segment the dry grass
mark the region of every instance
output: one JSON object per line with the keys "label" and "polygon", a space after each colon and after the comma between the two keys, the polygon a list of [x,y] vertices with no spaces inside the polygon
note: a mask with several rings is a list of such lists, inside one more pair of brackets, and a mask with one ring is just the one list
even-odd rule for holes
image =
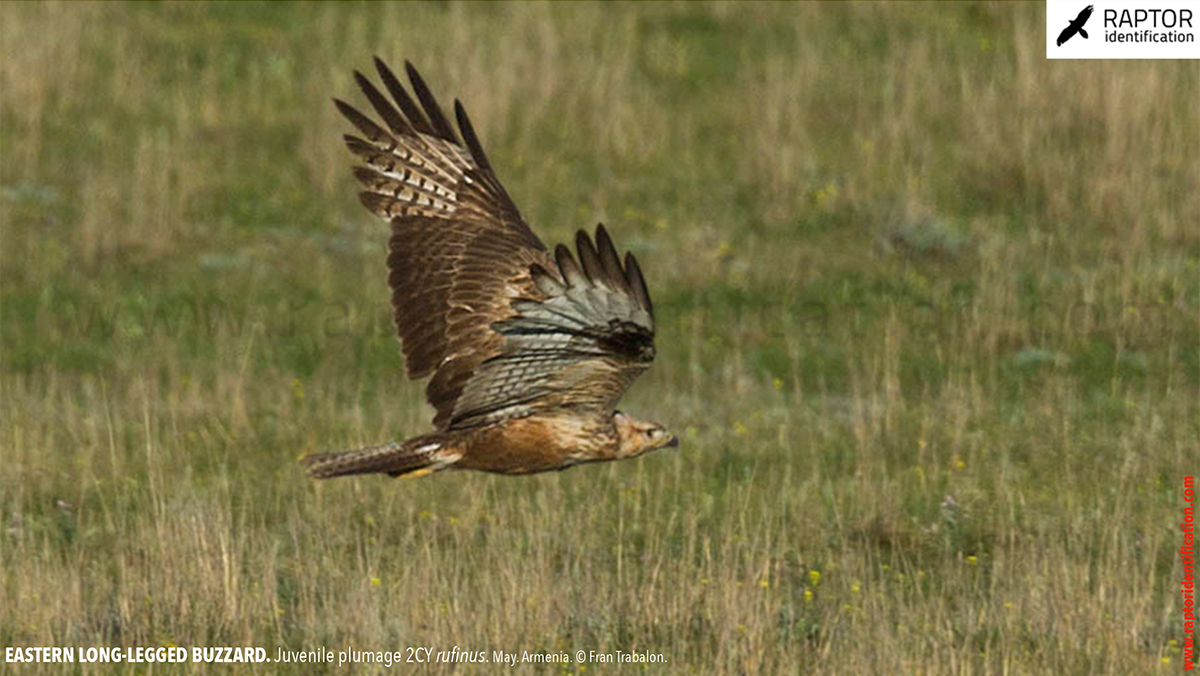
{"label": "dry grass", "polygon": [[[515,651],[635,650],[663,653],[667,668],[553,665],[535,673],[692,673],[1137,674],[1179,669],[1177,524],[1182,474],[1197,470],[1200,274],[1200,71],[1194,63],[1045,61],[1042,4],[930,5],[160,5],[0,4],[0,337],[0,645],[259,645],[268,649],[435,647]],[[547,242],[602,219],[645,263],[662,317],[659,363],[631,392],[626,409],[670,423],[685,439],[681,452],[522,480],[450,473],[408,483],[369,478],[311,485],[293,461],[303,453],[404,437],[429,425],[420,385],[406,383],[387,319],[382,230],[356,205],[331,96],[355,97],[351,74],[378,53],[394,63],[411,58],[444,99],[463,98],[508,189]],[[78,673],[164,673],[147,665],[80,665]],[[286,670],[270,665],[189,669],[220,674]]]}

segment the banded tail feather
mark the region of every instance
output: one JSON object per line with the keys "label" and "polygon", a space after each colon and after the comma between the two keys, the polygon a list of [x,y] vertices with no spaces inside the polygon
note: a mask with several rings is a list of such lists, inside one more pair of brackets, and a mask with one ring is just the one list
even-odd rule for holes
{"label": "banded tail feather", "polygon": [[461,453],[448,446],[443,434],[432,434],[416,437],[405,442],[395,442],[346,451],[308,455],[300,461],[312,478],[321,479],[360,474],[385,473],[393,477],[406,475],[419,476],[448,467],[461,458]]}

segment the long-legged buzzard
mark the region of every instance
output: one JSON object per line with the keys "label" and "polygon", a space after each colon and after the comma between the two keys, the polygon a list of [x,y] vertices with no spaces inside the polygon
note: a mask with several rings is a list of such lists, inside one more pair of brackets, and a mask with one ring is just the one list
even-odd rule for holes
{"label": "long-legged buzzard", "polygon": [[652,303],[639,265],[631,253],[621,260],[604,225],[597,226],[594,239],[581,229],[576,236],[576,255],[560,243],[552,254],[528,226],[493,171],[461,103],[455,102],[457,133],[415,68],[405,64],[416,101],[378,57],[374,63],[390,100],[359,72],[356,80],[385,127],[336,98],[335,105],[363,136],[346,135],[346,145],[361,163],[353,173],[362,184],[361,203],[392,226],[387,264],[393,314],[411,379],[432,376],[425,393],[435,410],[434,432],[398,442],[356,450],[307,456],[303,461],[312,476],[320,478],[369,473],[410,476],[451,468],[519,475],[561,469],[580,463],[629,458],[679,442],[658,423],[641,421],[614,409],[629,384],[653,361],[655,327]]}

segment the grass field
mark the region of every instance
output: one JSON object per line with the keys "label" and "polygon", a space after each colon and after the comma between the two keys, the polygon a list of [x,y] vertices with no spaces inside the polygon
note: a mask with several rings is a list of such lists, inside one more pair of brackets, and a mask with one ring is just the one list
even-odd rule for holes
{"label": "grass field", "polygon": [[[527,665],[517,673],[840,674],[1154,674],[1180,671],[1182,476],[1200,471],[1200,66],[1195,62],[1045,60],[1043,4],[269,5],[265,4],[0,4],[0,366],[0,644],[7,646],[260,646],[266,649],[403,651],[407,647],[541,653],[660,652],[666,665]],[[411,58],[443,100],[462,98],[504,183],[536,231],[552,244],[602,220],[643,262],[659,314],[658,362],[629,392],[622,408],[672,426],[683,446],[631,461],[521,479],[452,472],[407,482],[372,477],[313,484],[295,462],[302,454],[393,440],[430,429],[421,383],[408,383],[389,319],[384,269],[386,229],[359,206],[333,95],[362,104],[351,77],[377,54],[396,65]],[[74,664],[70,673],[178,674],[170,664]],[[310,672],[288,664],[186,666],[210,674]],[[61,666],[0,665],[0,673],[59,673]],[[452,667],[399,665],[388,673],[446,673]],[[453,673],[497,673],[496,665],[462,664]]]}

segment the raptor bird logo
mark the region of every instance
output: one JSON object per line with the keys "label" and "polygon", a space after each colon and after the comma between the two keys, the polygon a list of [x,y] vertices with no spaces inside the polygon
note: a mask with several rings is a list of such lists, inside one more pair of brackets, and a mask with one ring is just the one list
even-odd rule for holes
{"label": "raptor bird logo", "polygon": [[640,266],[631,252],[621,259],[605,226],[598,226],[593,237],[581,230],[576,234],[575,253],[560,243],[552,254],[532,231],[497,178],[462,105],[455,100],[457,132],[414,67],[405,62],[415,101],[384,62],[377,58],[374,65],[390,99],[358,71],[354,77],[383,125],[338,98],[333,103],[363,136],[345,135],[345,144],[361,164],[352,172],[365,189],[359,195],[363,206],[391,224],[387,264],[393,316],[411,379],[432,376],[425,393],[435,412],[433,432],[398,442],[343,452],[309,455],[302,462],[314,478],[380,473],[396,476],[415,476],[449,468],[522,475],[564,468],[581,463],[622,459],[678,444],[677,438],[659,424],[640,420],[614,409],[623,393],[654,359],[655,314]]}
{"label": "raptor bird logo", "polygon": [[1084,39],[1088,39],[1088,34],[1083,28],[1093,12],[1093,5],[1087,5],[1068,26],[1059,34],[1056,42],[1057,46],[1061,46],[1070,39],[1077,33],[1081,35]]}

